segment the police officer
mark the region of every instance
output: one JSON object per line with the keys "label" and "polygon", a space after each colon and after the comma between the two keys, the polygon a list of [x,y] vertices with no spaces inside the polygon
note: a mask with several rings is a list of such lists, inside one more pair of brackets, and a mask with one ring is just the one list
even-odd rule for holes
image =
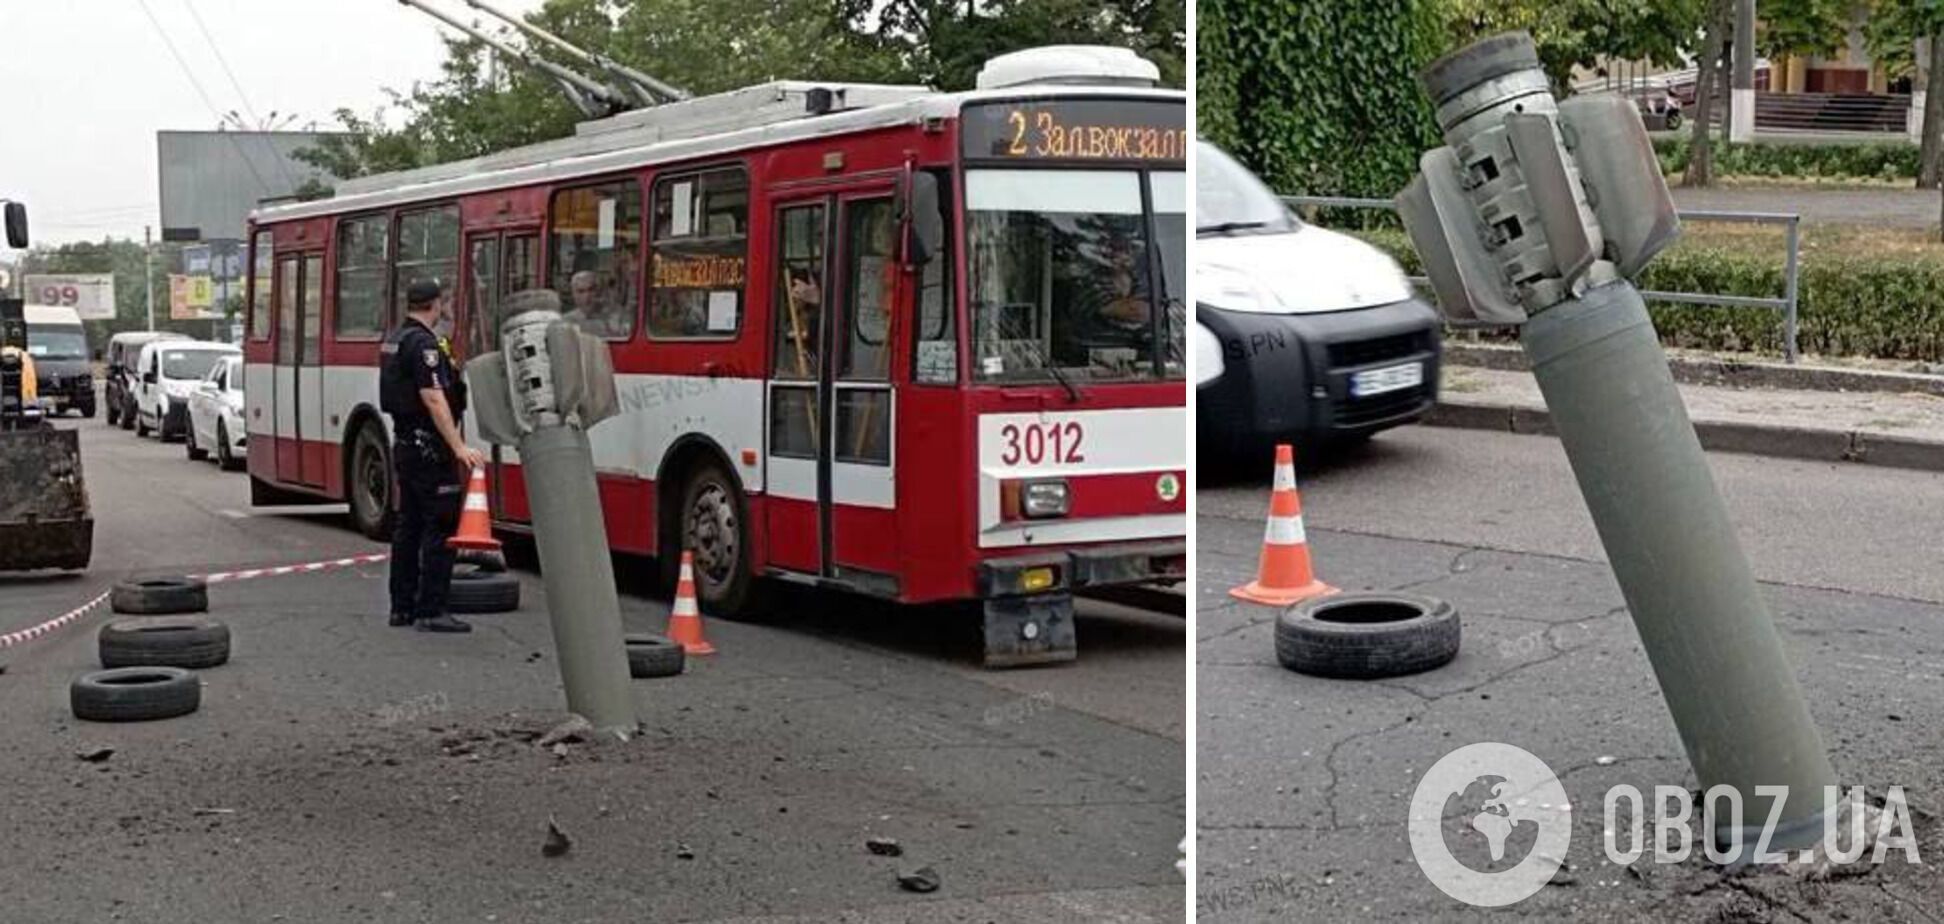
{"label": "police officer", "polygon": [[472,627],[444,610],[455,554],[446,542],[456,531],[470,469],[483,463],[483,455],[465,444],[458,424],[465,409],[465,387],[454,370],[449,342],[435,330],[450,323],[450,304],[436,281],[417,280],[407,288],[407,319],[383,342],[380,375],[381,407],[394,421],[393,472],[402,497],[393,532],[390,568],[390,626],[416,625],[421,631],[470,632]]}

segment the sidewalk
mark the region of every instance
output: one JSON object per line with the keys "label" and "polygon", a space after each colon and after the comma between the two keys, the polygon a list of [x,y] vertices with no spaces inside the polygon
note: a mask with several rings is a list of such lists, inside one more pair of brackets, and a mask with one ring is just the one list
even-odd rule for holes
{"label": "sidewalk", "polygon": [[[1746,379],[1785,378],[1795,384],[1829,384],[1829,388],[1747,386],[1706,381],[1691,368],[1676,368],[1677,382],[1705,449],[1814,460],[1846,461],[1944,472],[1944,379],[1928,376],[1874,376],[1846,370],[1797,367],[1766,377],[1759,368]],[[1553,433],[1539,390],[1530,372],[1511,367],[1522,357],[1516,349],[1454,345],[1445,364],[1439,403],[1427,422],[1432,425],[1540,434]]]}

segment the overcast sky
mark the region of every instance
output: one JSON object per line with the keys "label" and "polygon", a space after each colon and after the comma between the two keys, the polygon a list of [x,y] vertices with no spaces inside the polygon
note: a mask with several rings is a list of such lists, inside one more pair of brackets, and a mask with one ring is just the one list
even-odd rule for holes
{"label": "overcast sky", "polygon": [[[228,110],[267,118],[272,111],[331,128],[333,110],[344,105],[366,113],[385,100],[382,88],[408,89],[414,81],[434,79],[443,56],[438,22],[393,0],[0,0],[0,197],[27,202],[36,244],[120,236],[140,238],[145,224],[158,226],[156,131],[213,129]],[[498,7],[521,11],[536,9],[542,0],[498,0]],[[468,20],[478,17],[459,0],[432,0]],[[198,14],[221,57],[198,26]],[[242,91],[224,74],[225,61]],[[186,67],[168,49],[171,41]]]}

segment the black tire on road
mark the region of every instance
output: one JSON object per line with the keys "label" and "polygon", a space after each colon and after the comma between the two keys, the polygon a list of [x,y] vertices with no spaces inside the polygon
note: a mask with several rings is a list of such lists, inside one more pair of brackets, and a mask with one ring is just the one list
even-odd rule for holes
{"label": "black tire on road", "polygon": [[204,461],[208,456],[208,452],[198,448],[192,423],[185,423],[184,440],[186,456],[191,461]]}
{"label": "black tire on road", "polygon": [[104,625],[98,634],[98,655],[103,668],[158,666],[201,669],[219,666],[230,660],[231,636],[227,626],[213,619],[191,616],[165,616],[116,620]]}
{"label": "black tire on road", "polygon": [[124,430],[133,430],[135,426],[137,413],[132,397],[124,397],[121,404],[120,425]]}
{"label": "black tire on road", "polygon": [[683,673],[686,659],[685,651],[682,646],[663,636],[651,634],[629,634],[624,637],[629,663],[631,677],[639,679],[673,676]]}
{"label": "black tire on road", "polygon": [[91,402],[80,407],[81,416],[85,419],[91,419],[95,417],[96,413],[96,406]]}
{"label": "black tire on road", "polygon": [[1352,679],[1372,679],[1418,673],[1449,663],[1459,651],[1461,633],[1459,616],[1449,603],[1420,595],[1383,592],[1351,592],[1309,600],[1292,607],[1278,617],[1275,627],[1275,650],[1281,665],[1292,670],[1317,676]]}
{"label": "black tire on road", "polygon": [[76,717],[84,720],[107,722],[143,721],[175,717],[191,713],[199,709],[201,685],[196,675],[185,669],[172,667],[127,667],[87,673],[73,681],[70,690],[71,709]]}
{"label": "black tire on road", "polygon": [[110,396],[106,401],[107,405],[105,419],[106,424],[111,427],[119,426],[120,422],[120,403]]}
{"label": "black tire on road", "polygon": [[138,437],[146,438],[152,431],[142,419],[138,409],[134,415],[133,429]]}
{"label": "black tire on road", "polygon": [[461,568],[454,571],[449,585],[448,608],[452,613],[497,613],[518,610],[520,602],[520,585],[517,578],[509,574],[488,572],[470,568]]}
{"label": "black tire on road", "polygon": [[349,507],[354,526],[368,538],[380,541],[389,540],[393,524],[391,459],[382,432],[376,424],[367,422],[357,430],[348,464],[346,484],[349,495]]}
{"label": "black tire on road", "polygon": [[154,577],[126,580],[117,584],[112,591],[110,601],[113,612],[136,615],[161,615],[205,612],[208,608],[207,587],[203,580],[187,577]]}

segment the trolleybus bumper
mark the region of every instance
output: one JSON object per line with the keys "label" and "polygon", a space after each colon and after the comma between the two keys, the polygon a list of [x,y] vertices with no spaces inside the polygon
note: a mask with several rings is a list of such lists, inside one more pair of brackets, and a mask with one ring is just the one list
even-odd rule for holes
{"label": "trolleybus bumper", "polygon": [[1186,541],[1120,544],[1044,552],[984,561],[979,566],[978,588],[983,605],[985,667],[1000,668],[1072,661],[1078,656],[1073,621],[1073,593],[1090,589],[1178,581],[1186,576]]}

